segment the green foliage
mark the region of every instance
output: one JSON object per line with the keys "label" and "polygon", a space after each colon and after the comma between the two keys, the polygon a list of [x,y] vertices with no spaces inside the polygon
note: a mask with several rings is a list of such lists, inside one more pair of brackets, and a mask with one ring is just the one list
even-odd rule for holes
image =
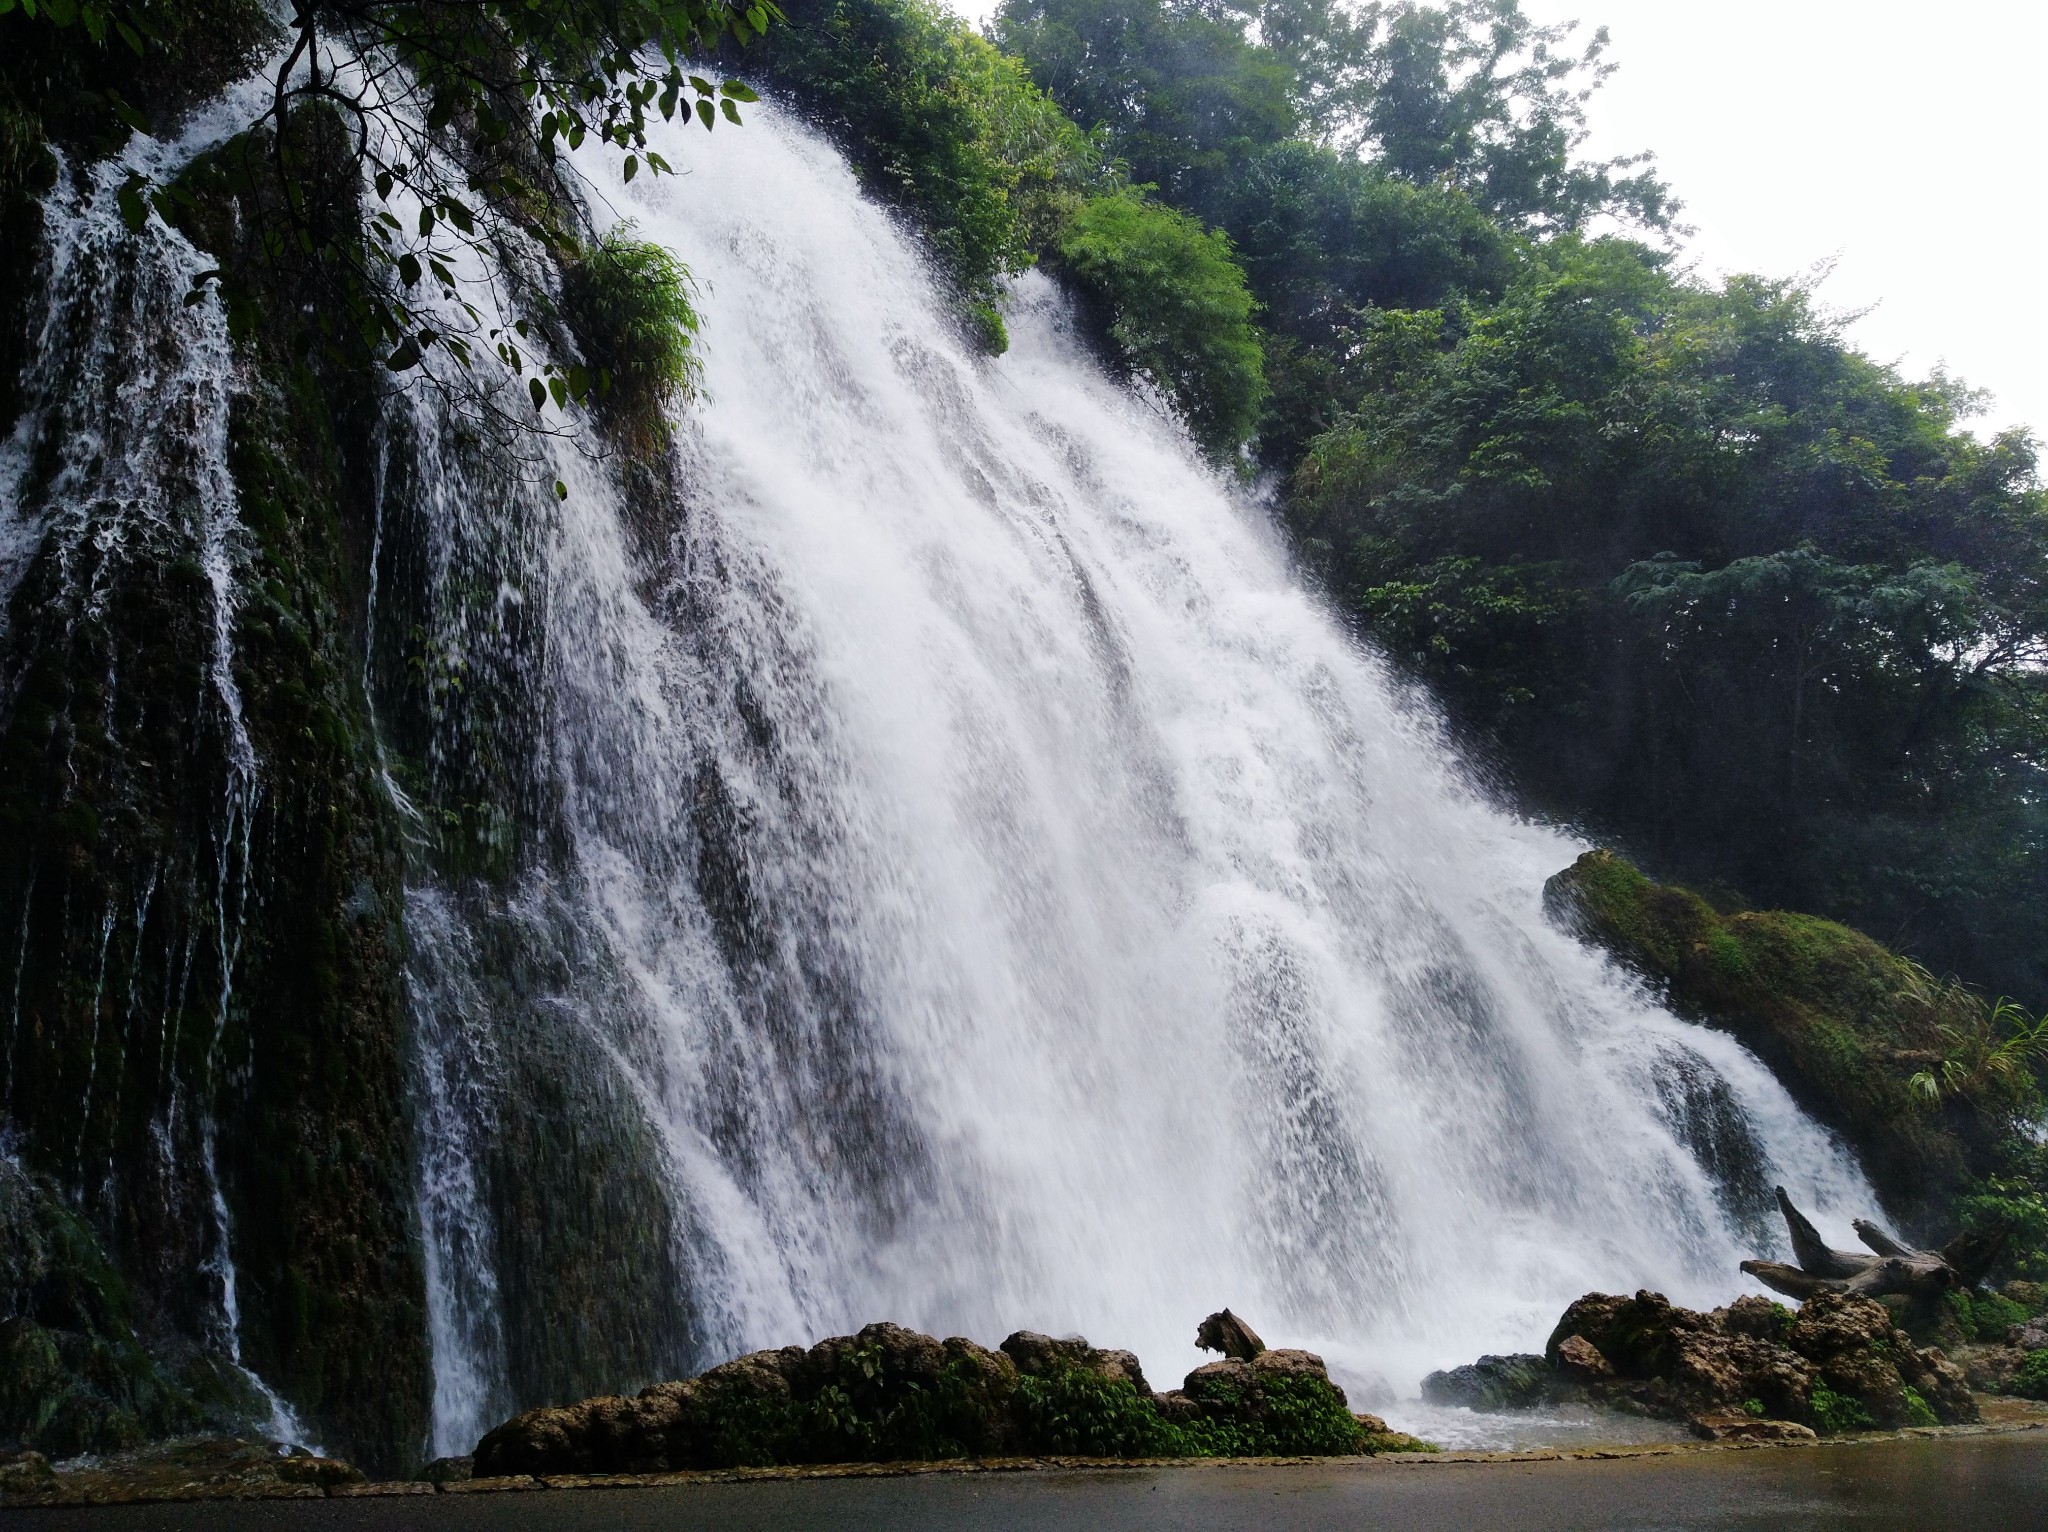
{"label": "green foliage", "polygon": [[2002,1344],[2009,1328],[2031,1317],[2030,1309],[1996,1292],[1958,1290],[1947,1294],[1946,1303],[1965,1339],[1981,1343]]}
{"label": "green foliage", "polygon": [[1744,1412],[1755,1418],[1765,1418],[1768,1412],[1766,1406],[1758,1399],[1752,1397],[1744,1400],[1742,1406]]}
{"label": "green foliage", "polygon": [[[1833,1435],[1854,1431],[1875,1429],[1876,1421],[1862,1401],[1854,1396],[1837,1392],[1824,1382],[1816,1381],[1812,1389],[1811,1400],[1815,1428],[1821,1435]],[[1921,1410],[1928,1410],[1921,1400]]]}
{"label": "green foliage", "polygon": [[1942,1034],[1957,1048],[1957,1053],[1943,1058],[1938,1069],[1915,1073],[1910,1084],[1931,1103],[1938,1103],[1945,1094],[1977,1098],[1995,1085],[2016,1086],[2032,1095],[2038,1067],[2048,1056],[2048,1014],[2033,1018],[2007,997],[1999,997],[1993,1004],[1989,1020],[1990,1036],[1980,1032],[1968,1034],[1945,1026]]}
{"label": "green foliage", "polygon": [[1194,1450],[1188,1434],[1164,1421],[1152,1401],[1141,1398],[1127,1379],[1107,1379],[1082,1368],[1061,1368],[1040,1376],[1026,1376],[1019,1379],[1012,1405],[1023,1437],[1038,1451],[1062,1455],[1112,1457],[1167,1457],[1191,1455]]}
{"label": "green foliage", "polygon": [[993,32],[1001,46],[1026,60],[1033,76],[1080,124],[1106,129],[1113,152],[1128,163],[1135,181],[1157,186],[1163,198],[1176,205],[1200,211],[1250,153],[1293,137],[1298,119],[1290,94],[1293,72],[1284,59],[1247,41],[1244,16],[1220,8],[1166,4],[1159,0],[1010,0],[999,15]]}
{"label": "green foliage", "polygon": [[701,324],[693,304],[694,288],[688,268],[664,247],[633,238],[631,224],[613,227],[564,272],[564,298],[567,317],[581,344],[586,365],[595,370],[595,390],[600,411],[611,416],[632,443],[644,447],[667,439],[668,412],[693,397],[702,366],[693,345]]}
{"label": "green foliage", "polygon": [[2048,1348],[2041,1348],[2028,1353],[2014,1373],[2009,1386],[2010,1392],[2018,1397],[2048,1401]]}
{"label": "green foliage", "polygon": [[770,78],[843,143],[873,193],[915,215],[965,296],[974,326],[991,350],[1001,350],[1001,326],[991,306],[1001,277],[1027,267],[1070,211],[1105,176],[1100,150],[1032,82],[1019,61],[1003,56],[934,0],[799,0],[787,9],[791,24],[774,35],[762,58]]}
{"label": "green foliage", "polygon": [[1203,1393],[1204,1417],[1181,1428],[1193,1456],[1233,1456],[1346,1455],[1362,1450],[1362,1428],[1328,1383],[1313,1377],[1260,1375],[1243,1397],[1232,1384],[1212,1387]]}
{"label": "green foliage", "polygon": [[1253,432],[1266,391],[1260,344],[1250,321],[1253,304],[1224,235],[1203,230],[1196,220],[1126,191],[1087,201],[1059,235],[1059,264],[1104,313],[1108,335],[1122,364],[1150,379],[1181,413],[1198,440],[1217,458],[1227,457]]}
{"label": "green foliage", "polygon": [[1922,1427],[1940,1425],[1939,1419],[1931,1407],[1920,1393],[1909,1385],[1902,1390],[1905,1408],[1904,1425]]}
{"label": "green foliage", "polygon": [[1914,385],[1847,349],[1804,286],[1739,278],[1711,290],[1671,274],[1663,257],[1627,242],[1560,239],[1531,251],[1498,303],[1464,300],[1367,323],[1334,386],[1355,388],[1352,404],[1311,444],[1291,483],[1288,514],[1348,610],[1443,692],[1461,724],[1490,735],[1540,805],[1600,824],[1682,876],[1888,933],[1924,959],[2029,1002],[2048,991],[2048,686],[2048,511],[2024,437],[1978,442],[1957,427],[1968,397],[1942,379]]}
{"label": "green foliage", "polygon": [[[407,373],[438,347],[467,368],[477,347],[488,346],[516,373],[536,370],[535,409],[587,393],[587,373],[536,354],[526,322],[487,328],[456,273],[465,255],[496,272],[505,236],[514,232],[572,259],[579,253],[573,210],[552,170],[559,151],[594,140],[619,154],[625,178],[671,169],[645,137],[653,116],[740,123],[739,104],[757,98],[741,81],[714,82],[686,71],[684,58],[762,36],[777,14],[771,0],[619,0],[600,6],[504,0],[297,0],[283,29],[289,42],[266,107],[249,126],[266,132],[274,151],[263,167],[278,194],[264,199],[260,243],[271,264],[323,266],[336,282],[334,301],[314,307],[308,339],[340,352],[343,336],[370,347],[391,373]],[[106,5],[22,1],[23,16],[76,32],[81,47],[106,51],[112,37],[143,62],[181,47],[184,27],[158,24],[179,9],[150,1]],[[299,154],[298,118],[338,111],[348,116],[351,174],[346,198],[336,198],[322,157]],[[136,230],[154,213],[178,218],[181,193],[136,173],[118,191],[121,214]],[[277,30],[258,6],[228,30],[242,54],[251,54]],[[225,268],[202,274],[191,301],[217,283],[233,311],[248,307],[248,292]],[[358,73],[316,67],[326,50],[396,63]],[[105,106],[125,127],[148,128],[144,111],[107,86]],[[366,220],[355,205],[356,187],[368,180],[380,205]],[[427,294],[443,297],[459,318],[429,308]],[[165,89],[162,106],[176,107],[177,92]],[[480,420],[498,412],[480,399]]]}
{"label": "green foliage", "polygon": [[2014,1278],[2037,1283],[2048,1280],[2048,1147],[2016,1135],[2000,1144],[1998,1157],[1987,1174],[1969,1184],[1955,1202],[1955,1213],[1966,1231],[1982,1235],[2004,1234],[2005,1244],[2000,1260],[1993,1268],[1994,1280]]}

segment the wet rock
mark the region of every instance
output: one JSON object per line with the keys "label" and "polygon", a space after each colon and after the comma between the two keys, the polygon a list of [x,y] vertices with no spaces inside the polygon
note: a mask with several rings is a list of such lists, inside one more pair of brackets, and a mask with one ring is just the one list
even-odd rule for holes
{"label": "wet rock", "polygon": [[1813,1429],[1797,1422],[1759,1418],[1740,1411],[1707,1413],[1693,1417],[1689,1423],[1696,1434],[1708,1440],[1719,1441],[1793,1442],[1812,1441],[1818,1439]]}
{"label": "wet rock", "polygon": [[418,1481],[436,1485],[466,1481],[474,1477],[474,1459],[467,1455],[437,1458],[427,1463],[416,1477]]}
{"label": "wet rock", "polygon": [[1091,1456],[1258,1455],[1404,1450],[1421,1445],[1386,1430],[1383,1421],[1354,1418],[1320,1357],[1302,1350],[1262,1348],[1251,1360],[1231,1358],[1198,1369],[1172,1394],[1154,1394],[1134,1353],[1092,1346],[1086,1339],[1018,1331],[994,1351],[959,1336],[941,1340],[887,1323],[847,1336],[735,1358],[691,1379],[653,1385],[635,1397],[599,1396],[569,1406],[531,1410],[495,1428],[477,1445],[472,1470],[479,1477],[582,1475],[793,1463],[884,1461],[1050,1453]]}
{"label": "wet rock", "polygon": [[[0,1495],[13,1504],[120,1504],[175,1500],[231,1498],[307,1498],[366,1482],[363,1473],[344,1461],[316,1456],[301,1447],[243,1439],[201,1438],[167,1443],[83,1462],[64,1471],[56,1471],[36,1453],[17,1454],[7,1468],[0,1468]],[[20,1475],[10,1480],[9,1467]]]}
{"label": "wet rock", "polygon": [[1106,1379],[1128,1381],[1141,1397],[1151,1397],[1154,1392],[1144,1377],[1138,1358],[1128,1350],[1095,1348],[1083,1337],[1055,1338],[1034,1332],[1018,1331],[1003,1341],[1001,1351],[1015,1366],[1018,1373],[1027,1376],[1045,1376],[1064,1368],[1075,1368]]}
{"label": "wet rock", "polygon": [[1266,1349],[1263,1340],[1241,1319],[1228,1308],[1205,1318],[1198,1327],[1195,1343],[1199,1349],[1221,1352],[1228,1359],[1249,1361]]}
{"label": "wet rock", "polygon": [[2031,1318],[2023,1323],[2008,1327],[2006,1338],[2007,1345],[2023,1352],[2048,1348],[2048,1314]]}
{"label": "wet rock", "polygon": [[1566,1380],[1582,1385],[1603,1382],[1614,1378],[1614,1369],[1597,1347],[1580,1335],[1575,1334],[1566,1337],[1559,1343],[1554,1362],[1556,1372]]}
{"label": "wet rock", "polygon": [[[1642,1290],[1632,1297],[1590,1293],[1569,1307],[1550,1338],[1545,1354],[1557,1386],[1571,1386],[1593,1402],[1691,1422],[1722,1421],[1738,1414],[1811,1426],[1822,1424],[1814,1402],[1817,1385],[1855,1400],[1878,1426],[1975,1421],[1978,1413],[1965,1376],[1939,1349],[1916,1347],[1879,1301],[1836,1293],[1818,1292],[1796,1315],[1766,1300],[1750,1297],[1705,1314],[1674,1306],[1662,1295]],[[1610,1377],[1588,1372],[1589,1350],[1611,1367]]]}
{"label": "wet rock", "polygon": [[0,1495],[22,1495],[41,1492],[56,1487],[57,1477],[45,1455],[32,1450],[0,1453]]}
{"label": "wet rock", "polygon": [[1545,1403],[1552,1393],[1553,1372],[1545,1357],[1533,1354],[1484,1355],[1474,1363],[1430,1374],[1422,1380],[1422,1397],[1432,1404],[1468,1407],[1482,1412],[1533,1408]]}

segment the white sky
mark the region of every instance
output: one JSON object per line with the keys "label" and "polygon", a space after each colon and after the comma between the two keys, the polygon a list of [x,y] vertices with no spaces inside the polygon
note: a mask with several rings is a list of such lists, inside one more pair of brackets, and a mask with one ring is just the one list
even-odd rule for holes
{"label": "white sky", "polygon": [[1837,309],[1876,307],[1849,332],[1861,348],[1918,376],[1938,362],[1996,398],[1976,431],[2020,423],[2048,438],[2048,0],[1524,0],[1531,16],[1609,27],[1609,59],[1622,67],[1592,102],[1590,150],[1602,156],[1652,148],[1697,232],[1686,246],[1708,274],[1743,269],[1783,277],[1832,259],[1837,264],[1819,296]]}
{"label": "white sky", "polygon": [[[1582,19],[1582,34],[1606,24],[1619,71],[1592,102],[1590,153],[1599,157],[1651,149],[1697,231],[1685,248],[1707,276],[1742,269],[1786,277],[1834,261],[1820,299],[1840,311],[1876,307],[1849,332],[1861,348],[1918,376],[1937,363],[1996,397],[1978,432],[2018,423],[2048,437],[2048,0],[1523,0],[1538,21]],[[952,0],[977,22],[994,11],[997,0]]]}

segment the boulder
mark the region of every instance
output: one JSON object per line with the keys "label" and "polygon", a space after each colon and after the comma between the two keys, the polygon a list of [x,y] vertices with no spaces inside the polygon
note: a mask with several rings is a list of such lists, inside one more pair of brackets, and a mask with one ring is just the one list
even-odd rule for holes
{"label": "boulder", "polygon": [[[1432,1405],[1462,1406],[1483,1412],[1532,1408],[1545,1403],[1552,1391],[1552,1371],[1544,1356],[1532,1354],[1485,1355],[1473,1363],[1427,1375],[1421,1383],[1422,1397]],[[1575,1359],[1587,1352],[1597,1359],[1599,1353],[1582,1341],[1574,1350]]]}
{"label": "boulder", "polygon": [[1206,1317],[1197,1328],[1196,1343],[1198,1349],[1216,1351],[1230,1359],[1249,1361],[1265,1349],[1265,1343],[1243,1320],[1227,1309]]}
{"label": "boulder", "polygon": [[1074,1368],[1109,1379],[1128,1381],[1141,1397],[1152,1397],[1153,1391],[1144,1377],[1138,1358],[1129,1350],[1093,1348],[1084,1337],[1056,1338],[1029,1331],[1015,1332],[1002,1343],[1001,1352],[1014,1363],[1017,1373],[1028,1376],[1045,1376],[1062,1368]]}
{"label": "boulder", "polygon": [[0,1452],[0,1495],[23,1495],[36,1494],[57,1488],[58,1478],[47,1458],[33,1449],[11,1452]]}
{"label": "boulder", "polygon": [[1965,1376],[1939,1349],[1919,1347],[1895,1325],[1889,1309],[1872,1299],[1834,1291],[1817,1291],[1796,1314],[1764,1299],[1749,1296],[1705,1314],[1677,1307],[1660,1294],[1641,1290],[1632,1297],[1590,1293],[1569,1307],[1548,1341],[1549,1397],[1583,1396],[1591,1402],[1714,1426],[1723,1435],[1738,1416],[1819,1425],[1814,1399],[1817,1384],[1858,1401],[1877,1426],[1894,1427],[1934,1419],[1947,1424],[1975,1420],[1978,1413]]}
{"label": "boulder", "polygon": [[[1562,1378],[1582,1386],[1606,1381],[1614,1378],[1614,1369],[1597,1347],[1580,1335],[1572,1334],[1558,1343],[1553,1366]],[[1426,1392],[1429,1381],[1425,1378],[1424,1385]]]}

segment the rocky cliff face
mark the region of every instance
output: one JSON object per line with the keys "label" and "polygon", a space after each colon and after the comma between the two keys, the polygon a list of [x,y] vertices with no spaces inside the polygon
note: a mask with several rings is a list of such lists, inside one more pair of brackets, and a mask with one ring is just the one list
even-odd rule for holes
{"label": "rocky cliff face", "polygon": [[[232,337],[183,300],[203,265],[241,267],[273,312],[320,302],[316,271],[285,278],[242,241],[255,184],[236,165],[265,146],[237,142],[185,172],[180,235],[156,225],[131,238],[116,218],[88,141],[38,145],[62,225],[9,224],[7,263],[42,273],[15,318],[29,333],[14,511],[35,542],[12,574],[0,650],[0,993],[9,997],[0,1067],[0,1128],[28,1172],[62,1198],[132,1296],[132,1334],[162,1357],[205,1355],[233,1376],[237,1357],[295,1406],[306,1434],[379,1468],[399,1468],[420,1450],[429,1389],[405,1112],[400,838],[370,733],[357,629],[369,552],[369,392],[347,357],[292,356],[275,324]],[[145,105],[172,109],[196,89],[191,75]],[[217,69],[238,69],[246,50],[215,46]],[[0,1422],[0,1435],[33,1436],[27,1416]]]}

